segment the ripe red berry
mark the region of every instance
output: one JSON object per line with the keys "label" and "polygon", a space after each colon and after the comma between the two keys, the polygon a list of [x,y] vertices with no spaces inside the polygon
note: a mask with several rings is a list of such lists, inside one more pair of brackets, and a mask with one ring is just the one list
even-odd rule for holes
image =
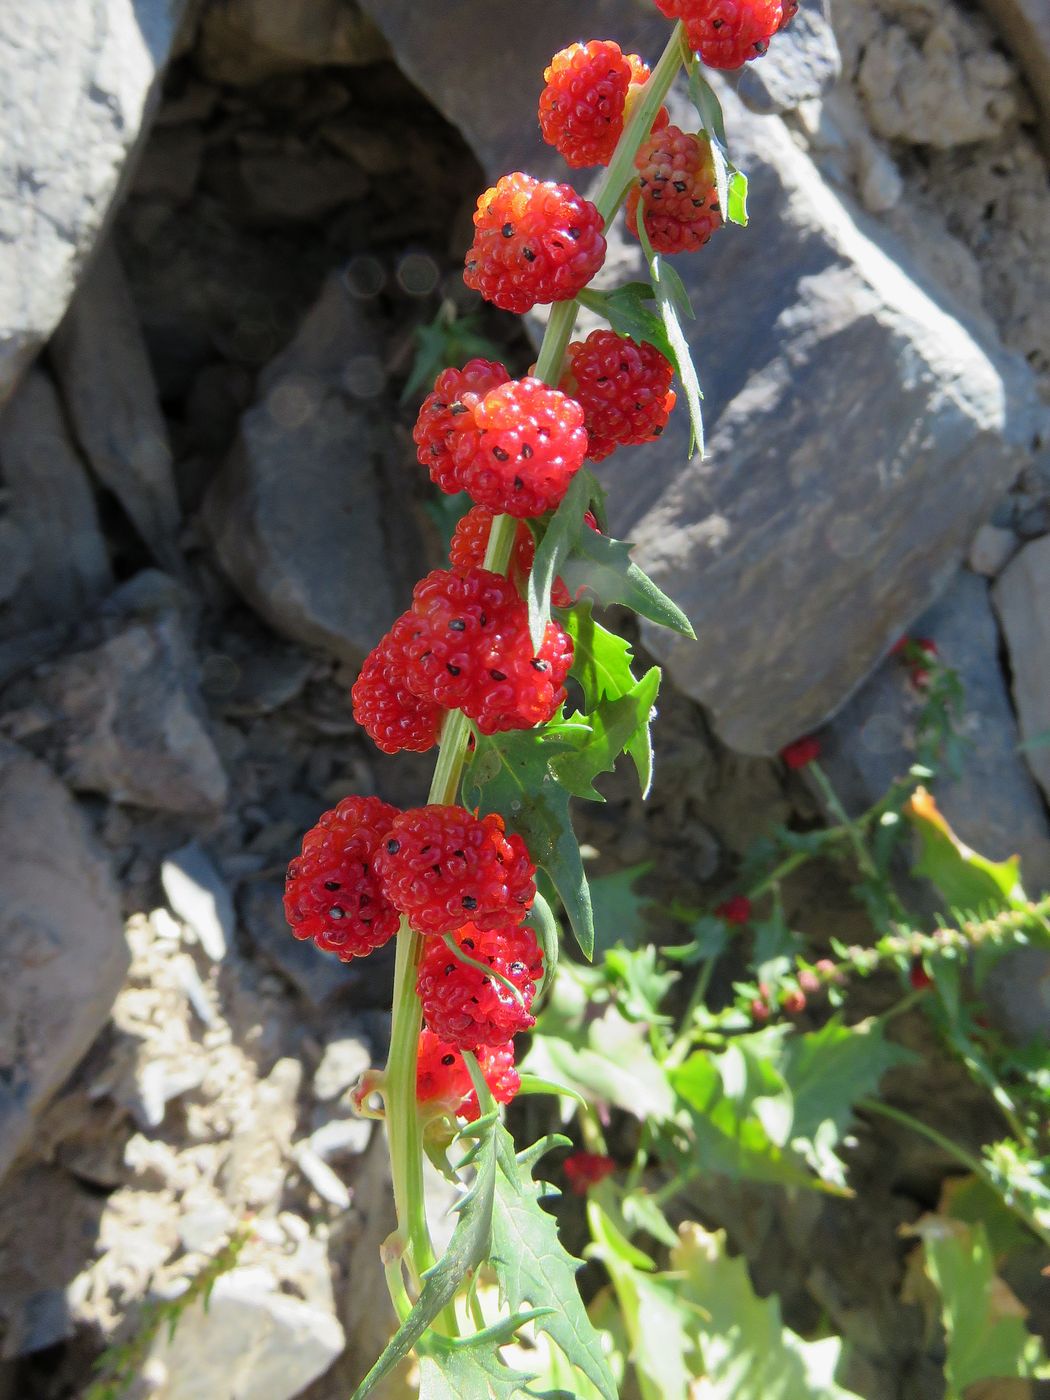
{"label": "ripe red berry", "polygon": [[477,401],[492,389],[508,381],[509,375],[500,363],[475,358],[471,360],[461,369],[447,369],[438,375],[432,391],[423,402],[413,432],[419,462],[429,470],[432,481],[444,491],[452,495],[461,490],[451,452],[451,443],[459,427],[470,420],[470,412]]}
{"label": "ripe red berry", "polygon": [[799,986],[802,992],[811,995],[819,992],[822,987],[821,979],[814,970],[804,969],[798,973]]}
{"label": "ripe red berry", "polygon": [[780,751],[780,757],[789,769],[796,770],[801,769],[817,759],[820,753],[820,745],[819,740],[812,736],[805,736],[788,745]]}
{"label": "ripe red berry", "polygon": [[[430,1030],[424,1029],[420,1035],[418,1051],[416,1095],[419,1103],[432,1105],[437,1112],[445,1111],[474,1122],[480,1115],[478,1099],[461,1052],[458,1048],[443,1041]],[[515,1070],[513,1044],[509,1042],[502,1046],[481,1048],[477,1053],[478,1063],[488,1088],[497,1102],[507,1104],[514,1098],[520,1087],[520,1078]]]}
{"label": "ripe red berry", "polygon": [[611,330],[595,330],[584,341],[569,344],[567,365],[559,387],[582,406],[588,441],[587,458],[600,462],[619,446],[645,444],[661,435],[677,398],[671,387],[674,367],[652,344],[636,342]]}
{"label": "ripe red berry", "polygon": [[769,1003],[761,999],[754,999],[750,1004],[750,1014],[753,1021],[759,1024],[765,1023],[770,1017],[770,1008]]}
{"label": "ripe red berry", "polygon": [[572,299],[586,286],[604,262],[606,248],[602,219],[596,207],[567,185],[539,181],[518,171],[505,176],[480,196],[474,218],[476,236],[466,258],[464,282],[501,309],[522,315],[536,305]]}
{"label": "ripe red berry", "polygon": [[714,913],[726,922],[735,925],[744,926],[750,921],[752,914],[752,907],[751,902],[746,896],[737,895],[720,904],[715,908]]}
{"label": "ripe red berry", "polygon": [[546,85],[540,97],[539,116],[543,139],[557,149],[569,166],[576,168],[608,164],[623,129],[630,84],[644,83],[650,74],[648,68],[637,55],[624,55],[616,42],[593,39],[585,44],[576,43],[556,54],[544,74]]}
{"label": "ripe red berry", "polygon": [[607,1155],[578,1151],[567,1157],[563,1165],[564,1172],[574,1194],[584,1195],[590,1187],[598,1184],[613,1172],[616,1168],[615,1160]]}
{"label": "ripe red berry", "polygon": [[796,15],[799,7],[799,0],[782,0],[782,16],[778,28],[778,32],[786,28]]}
{"label": "ripe red berry", "polygon": [[337,954],[343,962],[372,952],[396,933],[400,923],[399,911],[384,895],[375,872],[374,857],[400,811],[375,797],[349,796],[319,818],[318,822],[303,838],[301,853],[288,866],[283,906],[293,935],[301,940],[312,939],[318,947]]}
{"label": "ripe red berry", "polygon": [[789,1015],[797,1015],[805,1010],[807,1003],[805,994],[800,990],[787,992],[782,1000],[783,1010]]}
{"label": "ripe red berry", "polygon": [[472,923],[466,923],[452,935],[456,945],[476,962],[486,964],[517,988],[523,1000],[519,1001],[503,983],[456,957],[441,938],[430,938],[418,973],[417,988],[426,1025],[444,1040],[467,1049],[505,1044],[512,1036],[531,1028],[536,1021],[530,1010],[538,981],[543,975],[543,957],[531,928],[511,925],[481,931]]}
{"label": "ripe red berry", "polygon": [[588,442],[583,409],[572,398],[531,376],[496,387],[474,406],[470,423],[465,419],[451,441],[456,478],[473,500],[496,512],[522,518],[538,515],[558,505],[587,454]]}
{"label": "ripe red berry", "polygon": [[405,643],[408,683],[413,692],[444,708],[459,708],[486,734],[534,726],[549,720],[565,698],[565,680],[573,662],[572,640],[556,620],[548,623],[539,652],[534,651],[529,632],[527,607],[508,578],[480,569],[472,569],[462,578],[449,571],[433,571],[416,585],[412,611],[413,625]]}
{"label": "ripe red berry", "polygon": [[709,141],[702,135],[685,133],[675,126],[668,126],[643,142],[635,158],[640,180],[629,192],[627,203],[627,225],[636,236],[639,205],[644,209],[645,227],[654,251],[666,254],[695,251],[704,245],[724,221],[719,205],[713,160]]}
{"label": "ripe red berry", "polygon": [[765,53],[772,35],[785,24],[783,0],[655,0],[656,5],[668,18],[684,20],[688,43],[707,66],[722,69],[734,69]]}
{"label": "ripe red berry", "polygon": [[396,815],[375,858],[374,867],[386,899],[406,916],[414,928],[425,934],[442,934],[456,930],[469,920],[485,931],[521,921],[535,896],[534,869],[521,836],[505,833],[503,820],[494,813],[479,819],[459,806],[434,804]]}
{"label": "ripe red berry", "polygon": [[366,731],[382,752],[392,754],[402,751],[425,753],[437,743],[445,713],[441,707],[414,694],[408,684],[404,641],[406,628],[410,630],[413,624],[412,613],[406,613],[401,617],[366,659],[360,675],[351,692],[354,718]]}

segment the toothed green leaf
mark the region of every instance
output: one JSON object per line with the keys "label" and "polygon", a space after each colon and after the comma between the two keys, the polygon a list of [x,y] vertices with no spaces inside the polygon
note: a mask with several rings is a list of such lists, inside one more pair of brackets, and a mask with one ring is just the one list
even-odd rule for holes
{"label": "toothed green leaf", "polygon": [[602,604],[622,604],[647,619],[690,638],[696,637],[687,617],[631,559],[629,544],[591,530],[585,530],[580,533],[573,555],[563,563],[561,575],[574,598],[580,589],[590,589]]}
{"label": "toothed green leaf", "polygon": [[[564,625],[574,643],[573,676],[581,686],[588,711],[594,710],[602,700],[615,700],[629,693],[636,683],[632,669],[633,653],[629,643],[619,636],[607,630],[594,620],[590,601],[583,601],[567,613]],[[648,796],[652,779],[652,745],[650,725],[646,724],[624,747],[635,765],[643,798]]]}

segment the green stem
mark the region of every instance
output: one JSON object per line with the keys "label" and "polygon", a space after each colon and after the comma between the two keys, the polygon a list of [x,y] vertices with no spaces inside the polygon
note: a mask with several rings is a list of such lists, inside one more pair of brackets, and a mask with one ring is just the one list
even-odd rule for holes
{"label": "green stem", "polygon": [[[399,1228],[406,1240],[406,1260],[411,1278],[418,1289],[420,1277],[435,1261],[423,1198],[422,1137],[415,1090],[421,1011],[414,987],[422,943],[420,935],[403,920],[397,939],[391,1042],[385,1090],[386,1116],[395,1204]],[[670,41],[637,100],[594,201],[607,227],[618,210],[634,172],[634,158],[683,60],[681,23],[675,26]],[[460,711],[449,711],[443,725],[439,755],[427,803],[448,804],[456,802],[472,727]],[[534,374],[552,386],[557,386],[578,310],[575,300],[552,306]],[[517,520],[503,514],[493,520],[483,567],[505,574],[516,536]],[[457,1328],[448,1308],[441,1320],[452,1335]]]}
{"label": "green stem", "polygon": [[925,1137],[979,1179],[1034,1233],[1046,1244],[1050,1246],[1050,1230],[1043,1226],[1022,1204],[1006,1195],[993,1177],[980,1160],[933,1128],[903,1111],[877,1100],[865,1097],[858,1100],[857,1107],[871,1113],[883,1116]]}
{"label": "green stem", "polygon": [[693,1043],[693,1019],[696,1011],[705,998],[710,982],[716,959],[710,957],[704,961],[693,986],[687,1006],[682,1018],[680,1033],[673,1043],[664,1063],[669,1067],[677,1067],[683,1062]]}

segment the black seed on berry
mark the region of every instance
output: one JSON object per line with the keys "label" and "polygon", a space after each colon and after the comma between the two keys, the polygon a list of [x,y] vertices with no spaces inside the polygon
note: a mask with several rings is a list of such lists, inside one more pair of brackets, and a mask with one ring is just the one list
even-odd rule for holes
{"label": "black seed on berry", "polygon": [[673,181],[673,188],[680,193],[685,191],[687,187],[687,183],[684,181]]}
{"label": "black seed on berry", "polygon": [[509,460],[509,453],[504,449],[497,446],[492,448],[492,454],[498,461],[503,462]]}
{"label": "black seed on berry", "polygon": [[579,239],[581,235],[581,230],[575,226],[571,226],[567,231],[569,237],[573,239],[574,241]]}
{"label": "black seed on berry", "polygon": [[528,443],[523,443],[520,450],[520,457],[526,460],[530,459],[533,455],[533,450]]}
{"label": "black seed on berry", "polygon": [[510,965],[509,972],[514,975],[520,975],[526,972],[526,966],[520,961],[515,961]]}
{"label": "black seed on berry", "polygon": [[339,881],[330,880],[324,882],[324,888],[329,891],[333,891],[337,890],[341,887]]}
{"label": "black seed on berry", "polygon": [[548,665],[545,661],[535,658],[530,663],[533,668],[539,672],[544,673],[549,669]]}
{"label": "black seed on berry", "polygon": [[345,917],[345,910],[341,907],[337,905],[333,905],[328,912],[329,917],[336,920],[340,920]]}
{"label": "black seed on berry", "polygon": [[441,1060],[442,1065],[447,1066],[452,1066],[455,1062],[455,1054],[450,1053],[443,1056]]}
{"label": "black seed on berry", "polygon": [[501,230],[503,237],[508,238],[513,237],[514,231],[514,227],[512,223],[508,221],[503,225]]}
{"label": "black seed on berry", "polygon": [[458,676],[461,672],[461,668],[455,666],[451,663],[446,663],[446,670],[453,676]]}
{"label": "black seed on berry", "polygon": [[398,853],[400,849],[400,842],[396,839],[389,839],[386,844],[386,848],[389,854],[393,855]]}
{"label": "black seed on berry", "polygon": [[475,942],[471,939],[464,939],[462,946],[465,948],[473,951],[475,948]]}
{"label": "black seed on berry", "polygon": [[516,491],[522,490],[524,486],[524,482],[520,476],[515,476],[512,483],[513,487]]}
{"label": "black seed on berry", "polygon": [[470,411],[467,406],[458,402],[451,405],[450,409],[451,415],[458,416]]}
{"label": "black seed on berry", "polygon": [[533,250],[526,246],[522,250],[522,255],[527,262],[531,263],[535,261],[536,255]]}
{"label": "black seed on berry", "polygon": [[487,626],[488,620],[487,615],[483,611],[479,616],[479,625],[483,627]]}
{"label": "black seed on berry", "polygon": [[713,19],[712,22],[712,27],[716,30],[718,30],[724,26],[725,21],[721,19]]}
{"label": "black seed on berry", "polygon": [[491,670],[490,675],[491,679],[496,682],[504,682],[507,678],[505,674],[497,670]]}
{"label": "black seed on berry", "polygon": [[464,620],[460,619],[452,619],[448,625],[449,629],[458,632],[462,632],[466,630],[466,624]]}
{"label": "black seed on berry", "polygon": [[462,906],[469,911],[475,910],[478,906],[477,898],[467,895],[462,897]]}
{"label": "black seed on berry", "polygon": [[456,967],[456,963],[450,963],[445,967],[444,971],[445,977],[455,972]]}

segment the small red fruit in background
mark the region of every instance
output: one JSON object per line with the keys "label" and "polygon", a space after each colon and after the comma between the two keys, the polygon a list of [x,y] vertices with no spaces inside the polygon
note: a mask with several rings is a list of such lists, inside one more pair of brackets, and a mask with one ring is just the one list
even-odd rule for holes
{"label": "small red fruit in background", "polygon": [[780,757],[789,769],[798,770],[803,768],[818,758],[821,750],[819,740],[812,736],[805,736],[786,746],[780,751]]}
{"label": "small red fruit in background", "polygon": [[911,964],[909,974],[909,981],[914,990],[923,990],[933,986],[933,979],[927,970],[922,958],[914,958]]}
{"label": "small red fruit in background", "polygon": [[745,895],[736,895],[715,907],[714,914],[728,923],[741,926],[745,925],[750,921],[752,914],[752,906],[750,901]]}
{"label": "small red fruit in background", "polygon": [[593,1186],[598,1184],[613,1172],[616,1167],[615,1161],[607,1155],[579,1151],[570,1155],[563,1164],[565,1175],[574,1194],[583,1195]]}

